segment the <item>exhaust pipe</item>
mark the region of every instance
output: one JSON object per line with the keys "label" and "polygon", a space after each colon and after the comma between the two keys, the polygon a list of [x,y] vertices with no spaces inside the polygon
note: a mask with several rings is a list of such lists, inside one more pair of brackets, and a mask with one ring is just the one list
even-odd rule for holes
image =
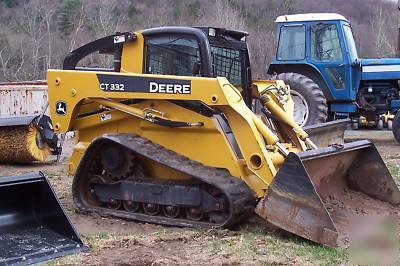
{"label": "exhaust pipe", "polygon": [[[397,52],[396,50],[397,54],[396,56],[399,58],[400,58],[400,28],[398,28],[398,33],[397,48]],[[400,7],[399,8],[400,10]]]}

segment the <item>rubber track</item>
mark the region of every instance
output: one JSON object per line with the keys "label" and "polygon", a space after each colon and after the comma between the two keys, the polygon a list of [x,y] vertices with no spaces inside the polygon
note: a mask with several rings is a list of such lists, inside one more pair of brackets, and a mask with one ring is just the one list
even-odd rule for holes
{"label": "rubber track", "polygon": [[[103,215],[152,223],[167,225],[198,228],[221,227],[231,227],[241,222],[253,213],[256,202],[255,193],[239,178],[231,176],[228,171],[212,167],[206,166],[169,150],[142,137],[130,134],[111,134],[105,135],[101,138],[94,141],[91,146],[99,145],[106,140],[112,141],[132,150],[135,153],[161,164],[193,177],[209,185],[217,188],[225,194],[229,202],[230,214],[226,220],[218,224],[204,221],[193,221],[181,218],[170,218],[162,216],[152,216],[142,213],[133,213],[122,210],[113,210],[102,207],[96,208],[86,208],[73,188],[74,201],[79,210],[86,212],[94,212]],[[85,155],[82,159],[81,165],[87,162],[86,158],[90,157],[90,154],[85,153]],[[74,183],[80,180],[75,180],[81,178],[81,174],[74,176]],[[79,166],[77,173],[80,172]],[[87,175],[83,174],[84,178]]]}

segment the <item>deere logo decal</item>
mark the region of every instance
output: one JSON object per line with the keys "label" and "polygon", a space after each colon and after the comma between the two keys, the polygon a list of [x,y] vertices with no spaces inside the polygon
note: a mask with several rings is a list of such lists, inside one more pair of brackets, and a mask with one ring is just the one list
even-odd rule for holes
{"label": "deere logo decal", "polygon": [[57,115],[66,115],[67,113],[67,105],[66,103],[62,101],[58,101],[57,103],[56,101],[56,106],[55,111]]}
{"label": "deere logo decal", "polygon": [[164,79],[160,78],[136,77],[114,75],[98,74],[99,87],[102,91],[111,92],[126,92],[149,93],[172,94],[191,94],[191,80]]}
{"label": "deere logo decal", "polygon": [[191,94],[191,86],[189,85],[175,84],[168,83],[164,83],[150,82],[150,87],[149,92],[152,93],[159,93],[178,94]]}

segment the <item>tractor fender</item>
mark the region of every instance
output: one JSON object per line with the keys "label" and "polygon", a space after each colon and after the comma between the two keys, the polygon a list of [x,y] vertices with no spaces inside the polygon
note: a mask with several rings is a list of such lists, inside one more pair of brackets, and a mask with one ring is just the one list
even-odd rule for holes
{"label": "tractor fender", "polygon": [[296,73],[301,74],[313,80],[319,86],[328,102],[330,102],[334,100],[333,96],[325,80],[318,69],[311,65],[307,64],[275,64],[271,63],[268,69],[268,74],[271,75],[278,74],[286,72],[292,72]]}

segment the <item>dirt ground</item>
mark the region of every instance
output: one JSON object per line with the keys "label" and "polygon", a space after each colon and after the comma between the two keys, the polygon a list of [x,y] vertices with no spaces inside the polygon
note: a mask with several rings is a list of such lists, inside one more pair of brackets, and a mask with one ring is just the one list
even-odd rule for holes
{"label": "dirt ground", "polygon": [[[84,215],[75,212],[70,192],[72,179],[66,172],[66,165],[73,145],[71,141],[67,141],[64,151],[59,163],[34,164],[13,166],[9,165],[0,165],[0,176],[16,175],[29,172],[42,171],[46,174],[77,230],[81,235],[84,242],[90,248],[89,252],[67,257],[50,262],[50,264],[116,264],[135,265],[216,264],[290,265],[339,264],[349,264],[349,256],[346,249],[339,248],[333,249],[320,246],[268,225],[255,215],[247,222],[234,230],[200,230],[160,226],[91,215]],[[399,185],[400,177],[400,145],[394,141],[390,131],[347,131],[345,139],[352,140],[368,138],[374,141],[383,159]]]}

